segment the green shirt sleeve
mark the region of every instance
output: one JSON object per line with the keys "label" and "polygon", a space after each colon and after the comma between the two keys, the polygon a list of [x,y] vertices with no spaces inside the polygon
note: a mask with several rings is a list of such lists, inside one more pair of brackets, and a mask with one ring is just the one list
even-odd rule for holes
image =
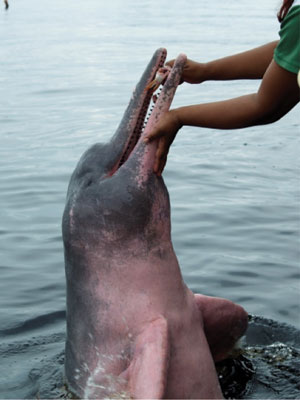
{"label": "green shirt sleeve", "polygon": [[274,52],[274,58],[277,64],[283,68],[289,71],[294,73],[298,73],[300,66],[300,5],[295,5],[297,6],[292,7],[282,22],[279,34],[280,40]]}

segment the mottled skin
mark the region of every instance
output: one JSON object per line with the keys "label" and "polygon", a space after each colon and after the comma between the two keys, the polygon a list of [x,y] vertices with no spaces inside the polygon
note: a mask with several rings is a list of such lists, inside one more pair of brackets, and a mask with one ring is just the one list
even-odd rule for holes
{"label": "mottled skin", "polygon": [[180,56],[165,84],[142,137],[134,148],[128,160],[118,169],[119,163],[133,131],[145,97],[149,96],[144,89],[154,77],[157,70],[164,62],[166,51],[160,48],[154,55],[136,89],[118,130],[108,144],[96,144],[83,155],[71,177],[63,220],[63,232],[67,286],[67,334],[65,368],[66,379],[69,389],[79,398],[118,398],[123,397],[140,399],[177,398],[217,399],[222,397],[213,361],[224,358],[235,342],[245,331],[247,324],[247,313],[240,307],[227,300],[195,295],[185,285],[172,245],[170,233],[170,208],[168,192],[161,177],[152,173],[156,144],[144,144],[143,138],[163,113],[169,108],[181,75],[186,58]]}

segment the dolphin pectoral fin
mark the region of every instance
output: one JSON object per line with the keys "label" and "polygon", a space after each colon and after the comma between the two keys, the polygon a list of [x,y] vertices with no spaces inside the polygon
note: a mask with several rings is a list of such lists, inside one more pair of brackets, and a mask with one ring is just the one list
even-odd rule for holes
{"label": "dolphin pectoral fin", "polygon": [[242,307],[226,299],[195,294],[195,300],[203,319],[204,329],[206,336],[214,361],[220,361],[226,358],[239,338],[245,333],[248,325],[248,314]]}
{"label": "dolphin pectoral fin", "polygon": [[166,384],[169,354],[169,345],[167,321],[162,317],[159,318],[151,322],[136,339],[133,359],[129,368],[129,387],[130,395],[135,399],[162,399],[166,388]]}

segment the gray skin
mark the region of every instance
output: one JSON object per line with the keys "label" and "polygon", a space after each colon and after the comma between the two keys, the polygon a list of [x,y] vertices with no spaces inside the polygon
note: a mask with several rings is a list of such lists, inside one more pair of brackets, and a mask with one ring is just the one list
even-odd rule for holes
{"label": "gray skin", "polygon": [[171,240],[170,227],[170,208],[168,192],[162,178],[152,173],[156,144],[144,144],[143,138],[161,116],[170,106],[185,63],[185,57],[179,57],[170,74],[142,136],[140,130],[152,94],[144,89],[154,77],[158,67],[163,65],[167,52],[160,48],[154,55],[139,82],[117,131],[109,143],[95,145],[85,152],[71,177],[63,219],[63,233],[67,287],[67,333],[65,363],[66,384],[76,397],[85,398],[223,398],[213,362],[224,358],[247,328],[247,313],[239,306],[227,300],[193,294],[184,283]]}

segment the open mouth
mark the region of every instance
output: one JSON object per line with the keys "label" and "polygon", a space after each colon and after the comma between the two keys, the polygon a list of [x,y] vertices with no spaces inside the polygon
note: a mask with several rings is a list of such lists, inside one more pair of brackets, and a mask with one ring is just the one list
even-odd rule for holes
{"label": "open mouth", "polygon": [[127,139],[124,144],[122,152],[114,166],[109,173],[108,176],[112,176],[127,160],[138,142],[147,124],[147,122],[155,106],[153,99],[153,95],[156,89],[148,88],[146,87],[154,80],[158,70],[164,65],[166,59],[167,53],[166,49],[160,49],[156,51],[152,64],[148,67],[136,88],[132,101],[137,103],[132,106],[132,110],[130,109],[131,105],[128,106],[130,113],[128,124],[129,135],[127,133]]}
{"label": "open mouth", "polygon": [[[119,150],[117,158],[107,177],[112,176],[120,167],[126,163],[136,147],[142,145],[141,136],[150,132],[163,114],[169,110],[183,71],[186,60],[186,56],[182,53],[177,57],[172,67],[164,66],[167,54],[166,49],[158,49],[155,53],[138,84],[134,92],[124,116],[119,129],[116,133],[116,139],[119,144]],[[164,85],[159,89],[160,85]],[[158,92],[154,93],[158,88]]]}
{"label": "open mouth", "polygon": [[[147,122],[155,106],[153,99],[153,94],[156,89],[146,88],[154,80],[158,70],[164,65],[166,58],[167,54],[166,50],[162,49],[161,53],[154,68],[152,73],[147,80],[144,85],[142,96],[143,96],[142,103],[136,117],[136,123],[133,129],[131,134],[128,139],[122,156],[118,164],[117,169],[118,169],[125,163],[132,151],[136,145],[144,130],[147,124]],[[156,95],[159,96],[160,92]]]}

